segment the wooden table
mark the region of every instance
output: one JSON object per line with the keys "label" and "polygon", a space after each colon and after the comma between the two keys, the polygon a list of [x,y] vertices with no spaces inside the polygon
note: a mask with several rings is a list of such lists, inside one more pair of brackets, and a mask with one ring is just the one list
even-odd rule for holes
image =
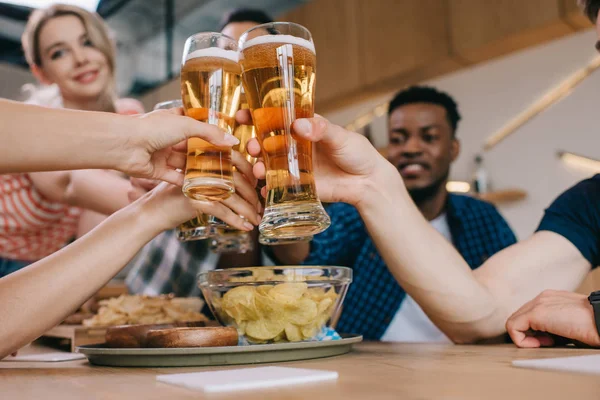
{"label": "wooden table", "polygon": [[[261,399],[328,399],[403,399],[538,399],[585,400],[598,398],[600,391],[600,377],[512,368],[510,364],[511,360],[595,354],[599,351],[567,348],[524,350],[511,345],[469,346],[407,344],[362,343],[350,354],[332,358],[278,364],[285,366],[339,371],[338,382],[231,394],[202,397],[202,393],[156,382],[155,375],[162,374],[205,371],[209,368],[181,368],[145,369],[94,367],[83,361],[52,363],[14,363],[0,362],[0,399],[55,399],[59,400],[80,399],[171,399],[227,398],[248,400]],[[40,352],[40,347],[31,346],[25,353]]]}

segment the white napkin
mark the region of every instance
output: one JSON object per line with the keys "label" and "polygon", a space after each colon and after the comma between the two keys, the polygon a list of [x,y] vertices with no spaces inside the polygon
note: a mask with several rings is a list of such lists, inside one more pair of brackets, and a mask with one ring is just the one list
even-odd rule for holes
{"label": "white napkin", "polygon": [[218,371],[164,375],[160,375],[156,377],[158,381],[197,390],[201,390],[207,393],[223,392],[241,390],[260,389],[326,381],[337,380],[339,374],[334,371],[329,371],[281,367],[260,367],[256,368],[237,369]]}
{"label": "white napkin", "polygon": [[538,369],[571,372],[593,374],[600,374],[600,355],[588,355],[584,356],[569,357],[557,358],[538,359],[526,360],[516,360],[512,362],[512,365],[516,367]]}
{"label": "white napkin", "polygon": [[69,361],[82,359],[86,358],[84,354],[73,353],[63,352],[54,352],[50,353],[46,353],[23,355],[17,355],[16,357],[8,356],[1,361],[8,362],[52,362]]}

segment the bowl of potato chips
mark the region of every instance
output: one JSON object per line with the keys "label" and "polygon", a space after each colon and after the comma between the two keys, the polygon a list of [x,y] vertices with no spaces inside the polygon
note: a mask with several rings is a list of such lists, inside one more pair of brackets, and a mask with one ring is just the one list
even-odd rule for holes
{"label": "bowl of potato chips", "polygon": [[331,327],[332,321],[337,321],[346,292],[352,280],[352,272],[351,268],[332,266],[323,267],[313,266],[269,266],[208,271],[198,275],[198,284],[212,312],[222,325],[236,327],[240,336],[251,344],[258,344],[314,340],[326,328]]}

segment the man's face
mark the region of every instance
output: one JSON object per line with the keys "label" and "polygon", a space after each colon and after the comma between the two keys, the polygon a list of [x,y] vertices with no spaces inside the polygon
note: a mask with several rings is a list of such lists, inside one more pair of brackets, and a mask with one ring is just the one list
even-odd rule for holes
{"label": "man's face", "polygon": [[247,30],[259,25],[255,22],[233,22],[228,24],[222,29],[221,33],[222,33],[236,40],[239,40],[242,34]]}
{"label": "man's face", "polygon": [[450,165],[456,158],[459,152],[459,142],[453,138],[452,129],[448,121],[445,108],[439,105],[427,103],[414,103],[401,106],[395,109],[389,117],[389,137],[388,160],[397,167],[409,191],[428,188],[445,181],[449,173]]}

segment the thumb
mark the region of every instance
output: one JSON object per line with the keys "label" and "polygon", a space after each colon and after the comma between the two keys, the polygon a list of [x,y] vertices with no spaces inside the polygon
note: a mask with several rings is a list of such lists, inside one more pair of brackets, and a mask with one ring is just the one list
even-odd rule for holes
{"label": "thumb", "polygon": [[318,142],[333,150],[336,149],[341,149],[349,144],[349,140],[353,140],[353,135],[358,135],[339,126],[331,123],[326,119],[319,116],[312,118],[307,118],[297,119],[293,124],[293,129],[296,134],[312,142]]}

